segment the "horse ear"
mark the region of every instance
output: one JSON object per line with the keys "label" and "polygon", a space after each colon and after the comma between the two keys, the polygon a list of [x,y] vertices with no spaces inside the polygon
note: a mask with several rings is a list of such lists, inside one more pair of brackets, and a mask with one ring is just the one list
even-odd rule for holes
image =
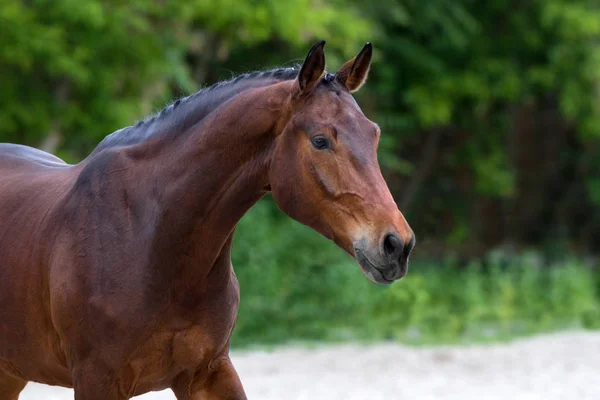
{"label": "horse ear", "polygon": [[308,93],[314,89],[314,88],[320,80],[325,70],[325,60],[324,49],[325,41],[321,40],[311,48],[299,72],[297,80],[300,93]]}
{"label": "horse ear", "polygon": [[368,76],[372,55],[372,46],[369,41],[358,54],[358,55],[344,64],[335,75],[337,80],[348,88],[349,92],[354,92],[360,89],[360,88],[366,81]]}

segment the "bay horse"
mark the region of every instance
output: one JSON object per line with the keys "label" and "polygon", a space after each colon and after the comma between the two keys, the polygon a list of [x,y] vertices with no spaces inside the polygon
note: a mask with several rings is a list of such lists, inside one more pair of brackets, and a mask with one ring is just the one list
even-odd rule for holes
{"label": "bay horse", "polygon": [[68,165],[58,158],[27,146],[0,143],[0,396],[5,400],[15,400],[28,381],[75,388],[75,400],[123,400],[150,391],[171,388],[178,400],[239,400],[247,398],[228,354],[239,301],[239,286],[229,257],[235,225],[251,206],[269,191],[285,214],[319,232],[355,257],[364,274],[375,283],[388,284],[404,276],[415,236],[399,210],[381,174],[376,155],[380,129],[364,115],[352,95],[367,79],[373,49],[369,43],[334,74],[325,72],[324,40],[313,46],[301,67],[245,74],[227,82],[219,83],[169,105],[159,114],[107,136],[87,158],[75,165]]}

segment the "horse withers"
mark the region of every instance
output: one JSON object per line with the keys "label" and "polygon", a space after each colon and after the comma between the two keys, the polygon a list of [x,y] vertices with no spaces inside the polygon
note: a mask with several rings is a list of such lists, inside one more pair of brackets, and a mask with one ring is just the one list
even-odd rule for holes
{"label": "horse withers", "polygon": [[370,43],[334,74],[325,73],[324,41],[312,47],[302,67],[250,73],[215,85],[172,104],[156,115],[106,137],[84,161],[72,166],[47,153],[24,146],[0,143],[0,395],[7,400],[15,400],[28,381],[75,388],[75,400],[121,400],[150,391],[172,388],[178,400],[239,400],[247,398],[229,356],[229,345],[238,307],[240,289],[229,257],[236,222],[269,190],[280,208],[292,218],[313,228],[355,257],[365,275],[376,283],[387,284],[404,276],[415,235],[397,207],[380,172],[376,152],[381,130],[365,116],[351,95],[365,83],[373,53]]}

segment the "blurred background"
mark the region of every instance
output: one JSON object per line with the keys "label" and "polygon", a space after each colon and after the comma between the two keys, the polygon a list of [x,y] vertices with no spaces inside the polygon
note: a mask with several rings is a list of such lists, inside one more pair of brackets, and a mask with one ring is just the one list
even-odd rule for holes
{"label": "blurred background", "polygon": [[104,136],[162,108],[169,101],[246,71],[299,64],[312,44],[321,38],[327,40],[326,58],[332,72],[370,40],[374,45],[374,59],[368,84],[355,96],[367,116],[383,128],[378,158],[395,199],[418,237],[408,277],[388,288],[377,287],[365,279],[352,259],[319,235],[284,216],[267,196],[240,223],[234,243],[234,263],[243,294],[232,347],[245,350],[277,344],[328,342],[387,341],[414,345],[483,343],[554,331],[600,329],[600,27],[600,1],[592,0],[383,0],[375,2],[366,0],[1,0],[0,5],[0,142],[22,143],[49,151],[74,164],[84,158]]}

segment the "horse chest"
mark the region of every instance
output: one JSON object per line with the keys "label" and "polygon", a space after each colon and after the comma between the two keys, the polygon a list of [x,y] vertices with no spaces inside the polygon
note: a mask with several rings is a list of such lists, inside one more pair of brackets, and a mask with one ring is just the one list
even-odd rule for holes
{"label": "horse chest", "polygon": [[228,327],[217,332],[202,325],[195,325],[183,330],[175,332],[171,331],[153,333],[134,353],[121,372],[120,383],[124,392],[134,394],[140,394],[152,390],[160,390],[170,387],[176,376],[185,371],[191,371],[195,373],[201,373],[203,369],[207,370],[210,362],[228,352],[227,342],[232,329]]}
{"label": "horse chest", "polygon": [[210,362],[215,359],[227,354],[229,349],[229,340],[232,332],[237,312],[239,293],[237,281],[234,281],[217,300],[206,301],[205,308],[192,315],[168,318],[135,350],[121,372],[121,383],[125,392],[139,394],[151,390],[158,390],[169,387],[177,375],[185,371],[192,372],[196,374],[208,369]]}

